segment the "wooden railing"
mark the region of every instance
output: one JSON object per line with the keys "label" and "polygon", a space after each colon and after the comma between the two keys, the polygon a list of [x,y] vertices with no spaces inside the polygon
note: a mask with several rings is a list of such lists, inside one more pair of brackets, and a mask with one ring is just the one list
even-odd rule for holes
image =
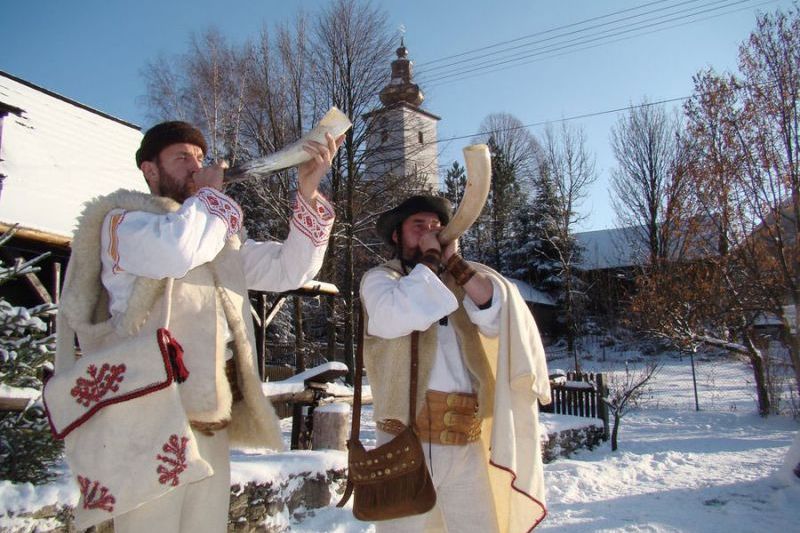
{"label": "wooden railing", "polygon": [[551,379],[551,392],[552,402],[546,406],[540,406],[540,411],[551,413],[599,419],[603,421],[605,438],[609,436],[609,419],[607,406],[603,400],[607,393],[602,373],[584,373],[571,371],[566,373],[566,380]]}

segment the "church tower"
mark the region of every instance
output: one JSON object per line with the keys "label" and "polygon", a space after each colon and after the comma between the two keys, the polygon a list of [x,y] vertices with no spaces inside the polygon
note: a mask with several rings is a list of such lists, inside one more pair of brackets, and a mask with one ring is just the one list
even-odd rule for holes
{"label": "church tower", "polygon": [[381,108],[364,115],[367,126],[367,150],[370,155],[366,163],[366,174],[371,179],[380,179],[390,174],[396,176],[418,177],[424,182],[426,187],[435,192],[439,191],[437,128],[439,117],[420,108],[424,98],[423,94],[418,85],[413,82],[412,62],[408,58],[408,52],[401,37],[400,47],[396,50],[397,58],[391,64],[391,80],[380,92]]}

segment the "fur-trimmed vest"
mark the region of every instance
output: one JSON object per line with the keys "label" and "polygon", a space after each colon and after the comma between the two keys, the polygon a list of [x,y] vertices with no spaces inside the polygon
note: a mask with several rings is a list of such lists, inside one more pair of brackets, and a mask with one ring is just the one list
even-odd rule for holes
{"label": "fur-trimmed vest", "polygon": [[[190,271],[185,277],[175,280],[172,295],[172,309],[169,329],[184,348],[184,361],[191,375],[179,387],[183,405],[191,421],[212,422],[231,418],[230,432],[231,444],[283,449],[279,421],[269,400],[263,395],[256,367],[254,334],[240,250],[241,239],[234,235],[214,260]],[[165,281],[140,277],[136,279],[126,313],[110,318],[108,311],[108,294],[101,282],[101,234],[104,217],[114,208],[162,214],[178,210],[180,205],[170,199],[132,191],[121,190],[107,196],[94,199],[87,204],[79,220],[73,241],[71,258],[67,268],[57,321],[58,334],[55,373],[72,366],[76,358],[72,335],[77,334],[82,350],[87,353],[131,335],[153,335],[164,322],[161,302],[164,295]],[[245,398],[235,404],[224,372],[226,323],[233,336],[238,385]]]}
{"label": "fur-trimmed vest", "polygon": [[[408,424],[408,395],[410,380],[410,335],[392,339],[385,339],[364,333],[364,362],[372,392],[375,420],[396,419]],[[478,328],[471,322],[463,306],[464,290],[457,286],[450,275],[445,273],[442,279],[458,300],[460,306],[448,318],[454,329],[461,349],[462,359],[469,372],[474,390],[478,393],[479,413],[480,418],[490,417],[493,411],[495,382],[484,348],[480,340]],[[438,323],[434,323],[431,327],[419,333],[419,367],[417,398],[417,412],[421,412],[438,344]],[[404,275],[400,262],[396,259],[374,268],[385,270],[398,279]],[[368,318],[364,310],[364,323],[368,325]]]}

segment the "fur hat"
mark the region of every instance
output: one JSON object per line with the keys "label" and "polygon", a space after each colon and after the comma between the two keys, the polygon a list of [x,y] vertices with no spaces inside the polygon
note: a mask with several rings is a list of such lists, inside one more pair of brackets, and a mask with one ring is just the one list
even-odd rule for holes
{"label": "fur hat", "polygon": [[376,233],[390,246],[395,246],[392,236],[395,230],[411,215],[423,212],[430,212],[437,215],[442,225],[447,225],[452,217],[452,210],[450,202],[446,198],[430,195],[416,195],[407,199],[397,206],[380,214],[377,220],[376,227]]}
{"label": "fur hat", "polygon": [[168,121],[155,125],[146,132],[142,140],[140,147],[136,153],[136,161],[137,167],[140,167],[144,161],[151,161],[155,159],[163,149],[173,144],[186,143],[194,145],[199,147],[205,156],[207,149],[207,145],[203,134],[196,128],[187,122],[179,121]]}

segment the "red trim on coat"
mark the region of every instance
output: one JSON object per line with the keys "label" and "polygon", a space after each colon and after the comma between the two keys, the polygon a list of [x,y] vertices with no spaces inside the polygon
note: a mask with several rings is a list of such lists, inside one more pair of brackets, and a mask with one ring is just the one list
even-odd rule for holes
{"label": "red trim on coat", "polygon": [[170,362],[167,346],[172,338],[171,334],[164,328],[160,328],[156,334],[156,341],[162,356],[167,376],[165,381],[148,385],[125,394],[102,401],[96,404],[60,432],[58,432],[51,418],[45,395],[42,395],[42,397],[53,437],[59,440],[63,440],[70,432],[79,427],[100,410],[107,406],[137,398],[156,391],[161,390],[169,386],[174,380],[174,376],[172,366]]}
{"label": "red trim on coat", "polygon": [[548,514],[546,506],[544,505],[535,498],[515,485],[515,482],[517,478],[517,473],[507,467],[497,464],[490,460],[489,463],[490,465],[507,472],[512,475],[511,487],[517,492],[523,495],[532,501],[542,509],[543,513],[542,516],[526,531],[529,533],[542,522],[547,515]]}

